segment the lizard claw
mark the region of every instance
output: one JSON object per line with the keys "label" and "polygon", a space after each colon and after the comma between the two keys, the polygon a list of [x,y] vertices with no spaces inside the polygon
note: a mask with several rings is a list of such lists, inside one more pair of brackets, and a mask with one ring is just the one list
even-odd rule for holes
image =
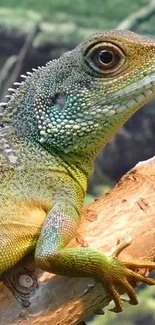
{"label": "lizard claw", "polygon": [[94,314],[97,315],[104,315],[106,313],[101,309],[99,309],[95,311]]}
{"label": "lizard claw", "polygon": [[[135,286],[137,282],[143,282],[149,285],[155,285],[155,280],[152,279],[135,271],[139,268],[143,268],[151,270],[151,269],[155,269],[155,262],[143,261],[119,261],[117,258],[121,251],[125,248],[131,244],[131,238],[126,238],[123,243],[119,243],[114,250],[113,249],[109,255],[112,257],[113,266],[111,269],[111,274],[110,278],[106,278],[106,285],[112,296],[115,304],[115,308],[109,310],[113,312],[118,313],[123,311],[123,301],[125,301],[132,305],[138,305],[138,300],[135,291],[133,287],[130,283],[134,280]],[[128,294],[130,300],[121,299],[120,295],[120,291]]]}

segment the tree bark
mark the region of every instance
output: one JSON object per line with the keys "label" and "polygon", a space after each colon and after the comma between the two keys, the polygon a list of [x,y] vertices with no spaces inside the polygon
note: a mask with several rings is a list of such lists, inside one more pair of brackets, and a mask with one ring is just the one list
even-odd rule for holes
{"label": "tree bark", "polygon": [[[155,256],[155,157],[144,162],[137,164],[130,172],[126,174],[114,188],[103,197],[84,207],[82,219],[78,232],[77,237],[70,242],[69,247],[76,247],[81,245],[90,246],[106,253],[116,246],[118,240],[122,242],[125,237],[130,236],[133,238],[132,244],[120,254],[120,259],[135,259],[152,261]],[[2,281],[0,284],[0,324],[4,325],[21,323],[19,325],[52,325],[68,325],[77,324],[88,316],[94,312],[99,310],[108,304],[111,298],[103,287],[92,279],[74,278],[56,276],[48,273],[44,273],[36,269],[34,264],[32,254],[24,259],[21,263],[4,275],[3,280],[11,289],[15,293],[16,287],[16,296],[21,303],[20,305],[9,290]]]}

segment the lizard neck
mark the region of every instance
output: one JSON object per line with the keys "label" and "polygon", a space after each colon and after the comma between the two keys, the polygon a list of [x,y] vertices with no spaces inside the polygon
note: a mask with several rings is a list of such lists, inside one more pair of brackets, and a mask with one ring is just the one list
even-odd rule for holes
{"label": "lizard neck", "polygon": [[64,167],[66,171],[81,187],[85,195],[87,188],[88,179],[90,175],[92,175],[94,169],[93,166],[93,159],[91,159],[90,155],[81,152],[81,153],[70,152],[69,154],[63,151],[53,147],[47,144],[41,144],[41,146],[39,142],[38,146],[43,148],[43,150],[47,152],[50,156],[54,156],[59,159],[58,163],[58,167],[59,169],[59,164]]}
{"label": "lizard neck", "polygon": [[16,170],[21,169],[26,171],[31,169],[32,172],[38,169],[38,171],[45,175],[48,173],[57,173],[61,176],[61,172],[69,175],[78,183],[82,190],[84,197],[87,189],[87,182],[90,171],[87,163],[82,163],[80,159],[75,160],[73,156],[65,154],[61,151],[57,150],[53,147],[47,145],[43,145],[33,139],[25,138],[24,139],[19,137],[11,126],[7,126],[3,128],[5,137],[5,141],[4,146],[7,142],[6,151],[3,147],[3,151],[7,159],[9,164]]}

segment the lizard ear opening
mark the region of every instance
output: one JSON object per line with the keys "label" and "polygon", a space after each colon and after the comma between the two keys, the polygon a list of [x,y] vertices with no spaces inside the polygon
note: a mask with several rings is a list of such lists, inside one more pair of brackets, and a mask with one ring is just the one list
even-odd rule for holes
{"label": "lizard ear opening", "polygon": [[89,47],[85,53],[85,61],[88,66],[96,72],[97,72],[99,76],[108,76],[119,70],[120,67],[124,64],[125,60],[125,56],[121,49],[119,47],[112,43],[102,42],[103,43],[94,44],[93,46]]}

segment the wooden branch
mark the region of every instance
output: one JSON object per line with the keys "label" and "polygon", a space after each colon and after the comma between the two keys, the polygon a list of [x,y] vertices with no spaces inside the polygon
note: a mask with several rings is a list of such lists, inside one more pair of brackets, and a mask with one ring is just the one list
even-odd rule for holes
{"label": "wooden branch", "polygon": [[33,43],[34,40],[36,36],[40,29],[38,23],[34,28],[32,32],[27,36],[23,45],[20,51],[18,57],[17,55],[16,60],[14,68],[9,77],[9,79],[6,79],[1,96],[1,102],[6,101],[6,99],[5,97],[8,91],[8,87],[12,87],[13,83],[18,80],[23,68],[24,62],[26,58],[29,54],[31,50]]}
{"label": "wooden branch", "polygon": [[138,11],[131,14],[127,17],[117,26],[117,30],[130,30],[135,31],[138,27],[138,26],[144,22],[149,20],[153,15],[154,17],[155,11],[155,4],[154,0],[151,0],[147,5],[139,9]]}
{"label": "wooden branch", "polygon": [[[113,190],[101,198],[83,208],[83,218],[79,228],[77,238],[73,239],[68,247],[76,247],[82,244],[90,246],[104,252],[108,252],[115,247],[118,240],[122,240],[127,236],[132,236],[133,240],[132,244],[122,252],[120,258],[146,260],[153,260],[155,256],[155,157],[145,162],[140,163],[133,169],[123,177]],[[1,282],[0,287],[0,324],[3,325],[20,323],[20,325],[40,325],[47,324],[60,325],[77,324],[90,314],[102,308],[108,304],[111,299],[101,285],[92,279],[81,279],[57,276],[35,270],[32,260],[32,256],[28,256],[22,263],[8,273],[3,279],[12,289],[16,288],[16,295],[21,302],[29,308],[23,308],[12,295],[7,287]]]}
{"label": "wooden branch", "polygon": [[[0,89],[2,89],[4,84],[6,83],[9,78],[10,73],[12,72],[13,68],[15,65],[17,60],[17,56],[15,55],[11,55],[5,62],[0,72]],[[2,94],[0,94],[0,96],[2,96]],[[0,98],[1,101],[1,97]],[[1,91],[2,93],[2,90]]]}

